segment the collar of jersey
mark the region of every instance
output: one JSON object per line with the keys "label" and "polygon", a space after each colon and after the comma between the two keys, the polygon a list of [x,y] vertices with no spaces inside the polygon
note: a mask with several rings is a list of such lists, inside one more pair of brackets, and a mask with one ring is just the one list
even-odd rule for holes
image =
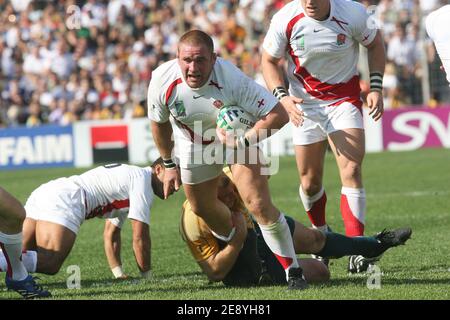
{"label": "collar of jersey", "polygon": [[308,16],[305,12],[304,8],[302,6],[301,1],[299,4],[304,14],[305,18],[309,19],[317,23],[321,24],[329,22],[332,19],[334,11],[334,1],[332,0],[330,0],[330,13],[327,19],[323,20],[317,20]]}

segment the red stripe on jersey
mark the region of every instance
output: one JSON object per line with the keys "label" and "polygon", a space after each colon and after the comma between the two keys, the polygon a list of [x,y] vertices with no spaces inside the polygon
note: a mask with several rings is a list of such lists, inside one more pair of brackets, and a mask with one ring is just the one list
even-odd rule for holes
{"label": "red stripe on jersey", "polygon": [[174,118],[177,123],[187,131],[189,135],[192,142],[196,142],[201,140],[201,143],[204,145],[208,145],[215,141],[213,140],[204,140],[204,138],[197,135],[195,133],[192,129],[178,120]]}
{"label": "red stripe on jersey", "polygon": [[[196,135],[193,130],[186,125],[174,118],[177,123],[182,127],[187,130],[189,135],[192,142],[201,140],[203,145],[207,145],[213,142],[214,140],[208,141],[210,140],[204,140],[202,136],[201,138],[197,136]],[[178,84],[182,83],[182,79],[178,77],[178,79],[171,83],[167,90],[166,95],[166,106],[168,106],[169,99],[172,94],[174,89]]]}
{"label": "red stripe on jersey", "polygon": [[291,44],[290,46],[291,37],[295,24],[303,18],[305,14],[301,13],[295,17],[288,23],[286,31],[286,36],[289,44],[287,50],[293,61],[296,67],[294,73],[295,76],[303,86],[308,94],[318,99],[327,101],[331,100],[335,100],[348,97],[359,100],[360,95],[359,76],[356,75],[347,82],[343,83],[331,84],[325,83],[314,77],[304,68],[300,64],[300,60],[295,54]]}
{"label": "red stripe on jersey", "polygon": [[95,218],[93,217],[103,216],[111,212],[116,209],[121,209],[130,207],[129,206],[129,199],[126,199],[122,200],[115,200],[112,202],[105,205],[102,205],[95,208],[90,212],[87,214],[86,219]]}
{"label": "red stripe on jersey", "polygon": [[182,83],[182,79],[180,77],[173,82],[171,83],[166,92],[166,96],[165,103],[167,107],[168,105],[168,104],[170,97],[172,94],[174,89],[178,84]]}

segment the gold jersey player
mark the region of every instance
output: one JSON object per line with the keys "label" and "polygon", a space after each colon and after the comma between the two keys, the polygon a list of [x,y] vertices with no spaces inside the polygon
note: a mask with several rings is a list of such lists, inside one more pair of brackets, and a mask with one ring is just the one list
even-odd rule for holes
{"label": "gold jersey player", "polygon": [[[180,232],[192,255],[202,270],[211,281],[223,281],[224,285],[235,286],[245,286],[261,284],[285,284],[286,280],[283,268],[265,242],[260,229],[253,221],[249,213],[238,194],[229,169],[225,168],[219,180],[219,190],[218,197],[232,212],[232,221],[236,228],[236,233],[232,240],[227,243],[216,238],[204,220],[193,212],[192,208],[187,200],[183,203],[180,227]],[[307,228],[290,217],[286,216],[296,253],[309,253],[316,254],[326,257],[341,257],[345,255],[362,255],[366,257],[378,256],[388,249],[397,245],[404,244],[411,234],[411,229],[405,228],[381,232],[373,237],[356,237],[352,238],[331,232],[324,232],[311,228]],[[325,264],[315,259],[297,259],[307,281],[312,283],[328,281],[330,275],[328,269]]]}

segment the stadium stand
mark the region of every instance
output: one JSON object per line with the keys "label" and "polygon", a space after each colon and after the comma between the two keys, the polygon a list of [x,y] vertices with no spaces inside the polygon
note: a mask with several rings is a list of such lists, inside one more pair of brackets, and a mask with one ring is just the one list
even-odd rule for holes
{"label": "stadium stand", "polygon": [[[220,55],[235,62],[249,75],[263,83],[260,71],[260,45],[273,13],[288,1],[274,0],[186,0],[150,1],[138,0],[84,1],[13,0],[0,2],[0,127],[23,125],[36,126],[46,123],[67,124],[80,120],[146,117],[146,90],[151,77],[151,71],[162,62],[175,57],[178,35],[190,28],[202,29],[212,35],[217,48],[221,48]],[[440,69],[440,62],[432,44],[426,37],[421,23],[428,12],[447,2],[440,0],[389,0],[369,1],[360,1],[367,6],[375,5],[376,23],[383,29],[389,61],[384,82],[386,108],[420,105],[436,107],[450,100],[450,90],[444,74]],[[368,89],[367,66],[360,66],[363,92]]]}

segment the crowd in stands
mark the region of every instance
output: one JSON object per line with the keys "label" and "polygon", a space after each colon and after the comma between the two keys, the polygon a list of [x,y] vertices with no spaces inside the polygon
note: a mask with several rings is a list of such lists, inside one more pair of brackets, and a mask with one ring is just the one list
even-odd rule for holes
{"label": "crowd in stands", "polygon": [[[260,71],[260,47],[272,15],[288,1],[276,0],[169,0],[165,1],[149,0],[52,0],[0,0],[0,127],[21,125],[36,126],[45,123],[65,125],[80,120],[112,119],[146,117],[146,103],[147,87],[154,69],[160,64],[176,56],[178,38],[182,31],[194,28],[203,30],[212,35],[216,50],[220,56],[230,59],[252,77],[263,83]],[[448,98],[449,86],[445,82],[445,77],[439,69],[440,63],[431,43],[422,35],[420,25],[422,18],[430,11],[441,5],[442,0],[367,0],[362,2],[367,6],[376,5],[376,13],[386,41],[388,61],[384,83],[387,108],[427,104],[434,107]],[[424,76],[424,61],[429,66],[432,101],[422,101],[422,80]],[[361,87],[367,91],[363,65]]]}

